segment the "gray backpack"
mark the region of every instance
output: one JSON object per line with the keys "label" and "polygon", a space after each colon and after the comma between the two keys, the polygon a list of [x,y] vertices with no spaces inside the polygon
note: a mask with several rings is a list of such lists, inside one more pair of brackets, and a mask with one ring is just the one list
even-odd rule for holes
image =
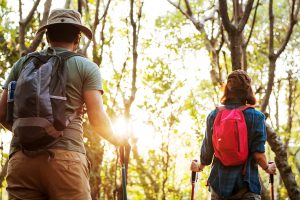
{"label": "gray backpack", "polygon": [[39,53],[31,53],[25,63],[17,81],[16,88],[14,93],[13,124],[12,128],[16,142],[23,150],[34,151],[46,148],[54,142],[63,134],[63,131],[77,114],[75,112],[71,117],[67,118],[65,114],[66,94],[66,71],[64,64],[67,59],[74,56],[81,56],[72,52],[66,52],[56,55],[43,55]]}

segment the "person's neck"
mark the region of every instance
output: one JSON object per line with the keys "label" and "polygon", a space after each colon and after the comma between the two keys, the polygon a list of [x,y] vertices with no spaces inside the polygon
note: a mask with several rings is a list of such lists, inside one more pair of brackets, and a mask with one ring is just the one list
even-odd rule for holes
{"label": "person's neck", "polygon": [[50,47],[57,48],[64,48],[69,50],[70,51],[74,51],[74,45],[73,43],[61,42],[51,42],[50,45]]}

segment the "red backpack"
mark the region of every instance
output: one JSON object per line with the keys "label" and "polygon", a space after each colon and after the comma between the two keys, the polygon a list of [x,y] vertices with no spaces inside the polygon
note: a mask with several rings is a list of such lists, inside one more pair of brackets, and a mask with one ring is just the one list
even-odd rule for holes
{"label": "red backpack", "polygon": [[242,106],[238,108],[229,110],[223,106],[218,108],[219,111],[214,122],[213,129],[212,141],[214,150],[214,155],[221,161],[224,166],[234,166],[238,165],[245,164],[248,158],[248,134],[247,127],[244,116],[243,111],[247,109],[253,107],[247,106]]}

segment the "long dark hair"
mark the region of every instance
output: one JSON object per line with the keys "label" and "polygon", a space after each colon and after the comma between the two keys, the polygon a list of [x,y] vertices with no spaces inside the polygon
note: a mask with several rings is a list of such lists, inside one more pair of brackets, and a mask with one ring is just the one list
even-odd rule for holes
{"label": "long dark hair", "polygon": [[229,74],[229,75],[227,79],[227,82],[224,89],[224,93],[220,101],[222,104],[226,104],[228,101],[233,100],[239,100],[243,103],[246,104],[255,105],[256,103],[256,99],[253,91],[251,85],[251,79],[244,70],[236,70]]}

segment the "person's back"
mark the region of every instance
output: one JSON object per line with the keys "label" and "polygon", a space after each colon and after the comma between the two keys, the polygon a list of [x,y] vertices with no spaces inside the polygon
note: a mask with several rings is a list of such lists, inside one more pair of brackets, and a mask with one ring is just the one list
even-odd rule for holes
{"label": "person's back", "polygon": [[[205,137],[203,141],[201,149],[200,164],[193,162],[191,166],[191,171],[202,171],[205,166],[210,165],[213,161],[211,172],[208,181],[210,187],[212,199],[260,199],[260,186],[257,163],[266,170],[267,173],[275,173],[275,164],[271,165],[267,164],[264,153],[265,149],[266,136],[265,123],[265,116],[260,112],[252,108],[249,108],[243,111],[244,116],[247,127],[248,139],[248,158],[244,164],[233,166],[225,166],[218,158],[214,156],[215,152],[212,142],[212,138],[214,123],[220,109],[213,110],[208,116]],[[248,104],[255,105],[255,98],[250,85],[251,81],[247,74],[240,70],[232,72],[228,77],[228,79],[221,102],[225,107],[225,109],[237,109]]]}
{"label": "person's back", "polygon": [[[82,114],[83,104],[86,108],[90,123],[97,133],[115,145],[123,144],[124,141],[117,139],[114,134],[109,120],[103,108],[102,97],[103,92],[101,80],[101,75],[98,66],[86,58],[75,54],[64,62],[64,67],[66,70],[66,110],[60,115],[65,115],[68,120],[68,126],[63,130],[63,134],[54,140],[56,141],[32,151],[25,148],[20,141],[20,138],[13,135],[10,151],[7,178],[7,190],[9,194],[9,199],[72,199],[76,200],[91,199],[90,195],[89,176],[89,166],[85,151],[83,140]],[[81,24],[81,17],[79,13],[73,10],[58,9],[52,11],[49,17],[48,24],[38,30],[40,32],[47,30],[47,39],[50,45],[47,49],[41,51],[39,54],[48,56],[53,55],[61,55],[66,52],[74,52],[78,47],[82,31],[90,40],[92,37],[92,32],[86,27]],[[15,63],[7,80],[3,87],[4,91],[1,97],[0,106],[0,121],[7,129],[11,130],[11,125],[5,122],[7,94],[8,84],[12,81],[18,81],[19,76],[24,67],[24,62],[29,56],[25,56]]]}

